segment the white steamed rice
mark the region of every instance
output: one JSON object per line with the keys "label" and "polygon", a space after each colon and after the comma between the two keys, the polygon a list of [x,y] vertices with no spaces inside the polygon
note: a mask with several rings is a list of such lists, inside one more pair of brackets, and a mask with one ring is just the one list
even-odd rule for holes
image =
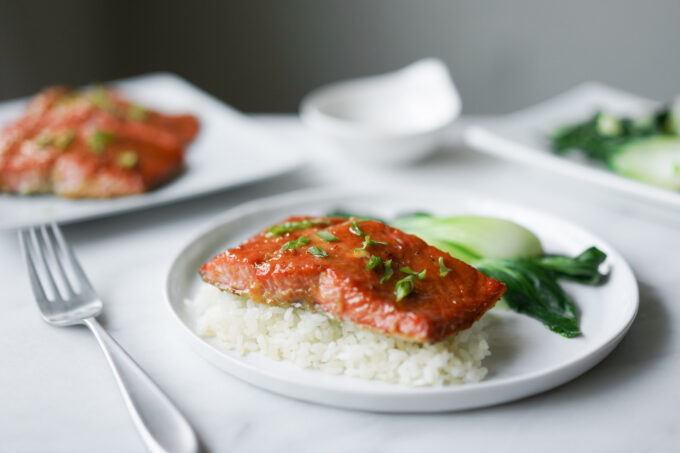
{"label": "white steamed rice", "polygon": [[303,309],[291,307],[285,308],[255,303],[245,298],[223,292],[210,285],[205,285],[193,301],[188,300],[187,304],[195,316],[197,333],[204,337],[216,337],[224,348],[243,354],[258,352],[272,359],[290,362],[301,368],[315,369],[330,373],[411,386],[436,386],[477,382],[484,378],[488,370],[482,366],[482,360],[490,354],[484,327],[484,317],[470,328],[442,342],[434,344],[420,344],[375,333]]}

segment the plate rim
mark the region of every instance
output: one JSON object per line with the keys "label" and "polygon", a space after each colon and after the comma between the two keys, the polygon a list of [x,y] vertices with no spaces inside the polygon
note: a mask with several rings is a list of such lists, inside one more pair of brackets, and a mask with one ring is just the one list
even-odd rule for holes
{"label": "plate rim", "polygon": [[[585,229],[560,217],[514,203],[504,203],[506,206],[559,223],[574,232],[595,238],[608,252],[608,257],[616,262],[618,272],[623,272],[625,281],[630,285],[631,302],[624,323],[616,328],[616,333],[595,344],[569,361],[527,374],[454,386],[424,387],[413,387],[385,384],[384,388],[369,389],[363,388],[350,390],[355,394],[390,397],[448,396],[475,391],[497,390],[507,386],[515,386],[526,381],[547,380],[565,370],[572,370],[593,357],[600,355],[595,361],[576,373],[538,390],[504,400],[485,404],[466,405],[467,408],[492,405],[533,395],[565,383],[577,377],[603,360],[623,338],[636,318],[639,308],[639,290],[637,280],[630,266],[620,253],[607,242]],[[192,236],[178,251],[167,268],[164,287],[164,304],[171,316],[195,345],[207,349],[239,368],[247,369],[287,384],[296,384],[292,379],[275,375],[269,371],[260,369],[253,365],[226,355],[224,351],[198,335],[184,321],[176,310],[171,295],[172,277],[183,256],[206,236],[222,226],[239,218],[260,211],[288,205],[365,194],[361,189],[348,188],[340,186],[331,186],[321,189],[304,189],[256,199],[233,207],[223,212]],[[325,384],[305,383],[305,388],[340,394],[345,390],[331,389]],[[200,355],[232,376],[244,380],[241,376],[228,371],[199,351]],[[290,395],[267,386],[248,381],[249,384],[280,394]],[[498,203],[497,199],[484,196],[472,195],[477,200],[485,200]],[[352,408],[358,408],[351,405],[321,403],[319,404]],[[463,190],[448,190],[447,193],[465,194],[470,192]],[[293,398],[318,403],[315,399],[296,396]],[[416,189],[416,193],[433,193],[430,189]],[[403,188],[394,190],[406,193]],[[374,411],[384,411],[380,409],[368,409]],[[414,412],[433,412],[428,410]],[[412,195],[414,190],[408,190]],[[318,370],[303,370],[314,372]]]}

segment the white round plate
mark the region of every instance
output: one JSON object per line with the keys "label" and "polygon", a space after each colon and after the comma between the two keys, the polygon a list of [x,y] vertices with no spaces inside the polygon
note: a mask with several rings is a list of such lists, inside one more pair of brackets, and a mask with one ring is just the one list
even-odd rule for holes
{"label": "white round plate", "polygon": [[[184,247],[171,266],[167,279],[166,294],[167,303],[180,328],[199,354],[232,375],[252,384],[280,394],[307,401],[346,408],[390,412],[430,412],[456,410],[498,404],[542,392],[562,384],[580,375],[603,359],[618,343],[631,325],[638,309],[638,288],[631,269],[618,252],[597,237],[565,221],[527,209],[501,202],[482,199],[466,193],[381,190],[385,195],[333,189],[298,192],[251,202],[226,212],[215,224]],[[415,388],[326,374],[318,371],[301,369],[291,364],[268,359],[256,353],[241,356],[197,335],[193,329],[194,322],[185,301],[194,297],[202,283],[197,268],[213,256],[249,237],[269,225],[292,215],[322,215],[336,208],[389,219],[398,214],[418,211],[441,215],[476,214],[507,218],[527,227],[539,237],[547,252],[575,255],[594,245],[607,253],[612,275],[604,285],[593,287],[563,283],[580,310],[581,338],[566,339],[550,331],[537,320],[508,311],[494,310],[497,320],[488,328],[491,354],[483,363],[489,370],[487,377],[479,383],[443,387]]]}

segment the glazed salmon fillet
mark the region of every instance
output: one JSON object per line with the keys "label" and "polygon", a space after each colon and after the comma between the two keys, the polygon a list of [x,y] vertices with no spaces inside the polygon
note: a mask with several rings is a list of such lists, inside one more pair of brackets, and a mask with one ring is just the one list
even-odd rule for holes
{"label": "glazed salmon fillet", "polygon": [[469,327],[494,305],[505,291],[505,285],[481,273],[474,268],[427,244],[423,240],[378,221],[325,217],[292,217],[263,231],[235,248],[227,250],[203,265],[199,270],[203,280],[222,290],[245,296],[260,303],[301,306],[374,331],[419,342],[437,342]]}
{"label": "glazed salmon fillet", "polygon": [[184,149],[193,139],[200,128],[197,119],[191,115],[167,115],[141,107],[124,99],[115,91],[101,87],[80,92],[64,87],[49,88],[35,96],[29,103],[23,117],[5,127],[0,135],[0,191],[21,194],[51,193],[70,198],[107,198],[146,192],[174,178],[182,169]]}

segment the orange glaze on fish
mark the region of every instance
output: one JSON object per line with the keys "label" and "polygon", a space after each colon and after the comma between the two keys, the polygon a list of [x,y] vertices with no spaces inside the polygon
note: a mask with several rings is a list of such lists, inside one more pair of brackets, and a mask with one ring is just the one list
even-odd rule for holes
{"label": "orange glaze on fish", "polygon": [[[275,237],[265,230],[237,247],[227,250],[202,266],[200,272],[205,281],[223,290],[246,296],[256,302],[281,305],[298,304],[375,331],[421,342],[437,342],[469,327],[494,305],[506,290],[504,284],[486,276],[474,268],[427,244],[419,238],[377,221],[370,220],[356,221],[365,236],[358,236],[350,230],[351,222],[343,218],[290,217],[286,222],[316,219],[323,223]],[[413,277],[414,290],[399,301],[394,293],[398,281],[408,276],[402,267],[407,267],[416,272],[426,271],[423,279]],[[309,242],[293,250],[282,251],[283,245],[302,236],[309,238]],[[392,260],[394,275],[382,284],[386,260]],[[339,240],[328,243],[314,233],[322,230],[333,234]],[[369,271],[366,267],[371,255],[381,258],[382,264]],[[329,256],[317,257],[307,251],[314,246],[322,248]],[[386,243],[367,246],[361,250],[367,235],[371,240]],[[440,275],[439,257],[450,271],[445,275]]]}
{"label": "orange glaze on fish", "polygon": [[198,119],[191,115],[167,115],[132,104],[110,89],[98,88],[79,93],[63,86],[42,91],[30,101],[23,117],[5,127],[0,136],[0,191],[19,194],[52,193],[66,197],[106,198],[145,192],[175,177],[182,169],[184,148],[193,140],[199,129]]}

